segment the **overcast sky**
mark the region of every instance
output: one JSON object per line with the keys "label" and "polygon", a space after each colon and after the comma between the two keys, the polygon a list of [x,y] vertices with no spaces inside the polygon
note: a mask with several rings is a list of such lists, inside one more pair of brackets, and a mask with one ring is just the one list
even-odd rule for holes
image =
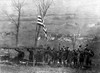
{"label": "overcast sky", "polygon": [[[54,1],[50,9],[50,12],[55,13],[63,13],[72,12],[73,14],[73,12],[81,14],[88,14],[99,15],[100,17],[100,0],[52,0]],[[11,6],[11,0],[0,0],[0,7],[1,9],[5,9],[9,11],[10,14],[12,10],[13,9],[9,6]],[[31,10],[29,11],[33,11],[37,8],[34,7],[34,1],[32,4],[32,0],[25,0],[27,4],[25,8]]]}

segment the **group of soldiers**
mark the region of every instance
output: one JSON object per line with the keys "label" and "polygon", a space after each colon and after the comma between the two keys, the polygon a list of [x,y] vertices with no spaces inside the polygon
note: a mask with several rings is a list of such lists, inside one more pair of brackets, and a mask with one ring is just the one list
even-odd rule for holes
{"label": "group of soldiers", "polygon": [[[31,64],[32,64],[34,59],[35,65],[39,65],[41,62],[43,65],[43,62],[47,64],[48,65],[54,65],[63,66],[78,67],[78,68],[91,67],[92,65],[92,59],[94,55],[94,52],[88,47],[88,43],[83,49],[82,45],[79,45],[78,49],[71,49],[68,47],[64,47],[63,45],[63,47],[58,49],[58,50],[55,48],[52,49],[49,45],[47,48],[43,48],[41,49],[43,50],[39,49],[36,51],[32,53],[32,51],[27,48],[28,51],[30,52],[29,61],[32,62]],[[22,52],[18,50],[17,51],[19,52],[17,56],[12,59],[11,60],[11,61],[15,61],[19,63],[22,59],[23,61],[24,56],[24,52]],[[28,60],[26,60],[27,61],[28,63]]]}
{"label": "group of soldiers", "polygon": [[54,63],[59,64],[65,66],[78,67],[82,67],[80,68],[87,67],[91,67],[92,65],[92,57],[94,56],[94,52],[92,51],[93,50],[88,48],[88,44],[83,48],[82,49],[82,45],[79,45],[78,49],[74,49],[72,50],[68,47],[64,47],[59,49],[59,50],[52,49],[49,47],[47,47],[47,51],[45,52],[44,56],[47,56],[45,57],[46,61],[48,60],[49,65],[51,63],[56,64]]}

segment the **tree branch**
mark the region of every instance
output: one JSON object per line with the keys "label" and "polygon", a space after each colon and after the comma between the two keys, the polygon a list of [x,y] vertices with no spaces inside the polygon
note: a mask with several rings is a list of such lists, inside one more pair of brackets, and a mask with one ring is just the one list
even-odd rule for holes
{"label": "tree branch", "polygon": [[19,2],[19,0],[17,2],[14,0],[12,0],[12,4],[15,10],[16,9],[18,11],[20,11],[25,4],[25,0],[24,0],[21,2]]}
{"label": "tree branch", "polygon": [[13,24],[14,22],[16,26],[17,24],[17,23],[12,16],[9,15],[6,11],[2,10],[3,12],[9,19]]}

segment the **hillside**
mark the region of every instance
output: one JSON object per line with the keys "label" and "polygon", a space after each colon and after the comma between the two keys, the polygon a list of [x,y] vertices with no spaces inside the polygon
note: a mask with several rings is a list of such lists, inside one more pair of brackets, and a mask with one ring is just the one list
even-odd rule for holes
{"label": "hillside", "polygon": [[[78,18],[74,17],[71,15],[49,15],[45,17],[45,24],[48,30],[48,32],[54,33],[57,34],[57,33],[60,34],[58,33],[63,34],[71,33],[73,34],[77,33],[79,28],[80,28],[80,33],[83,35],[87,33],[88,28],[86,28],[87,26],[87,24],[96,23],[100,20],[100,19],[90,18]],[[36,23],[36,16],[25,17],[25,16],[21,18],[21,22],[19,36],[19,44],[22,45],[29,46],[33,46],[34,42],[35,33]],[[15,28],[14,24],[10,22],[7,18],[6,16],[5,19],[1,20],[0,23],[0,30],[1,28],[0,32],[15,32]],[[14,35],[4,36],[6,35],[1,36],[3,35],[0,35],[0,45],[4,45],[6,44],[10,46],[15,45],[15,39]],[[78,25],[77,27],[75,24],[76,22]],[[43,33],[41,29],[41,33],[43,36]]]}

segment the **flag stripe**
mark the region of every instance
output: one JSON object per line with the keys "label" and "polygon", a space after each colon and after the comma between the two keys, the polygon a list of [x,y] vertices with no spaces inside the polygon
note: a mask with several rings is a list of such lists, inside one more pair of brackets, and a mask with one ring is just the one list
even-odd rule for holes
{"label": "flag stripe", "polygon": [[36,20],[39,22],[43,22],[44,21],[40,19]]}
{"label": "flag stripe", "polygon": [[46,38],[47,38],[47,29],[41,16],[39,15],[37,19],[37,24],[41,26],[42,26],[43,31]]}
{"label": "flag stripe", "polygon": [[42,17],[39,15],[37,20],[37,24],[43,27],[45,27],[45,25],[44,25]]}
{"label": "flag stripe", "polygon": [[45,25],[41,22],[37,22],[37,24],[43,27],[45,27]]}
{"label": "flag stripe", "polygon": [[43,18],[39,15],[38,14],[38,18],[42,19]]}
{"label": "flag stripe", "polygon": [[43,28],[43,31],[47,31],[47,28]]}

